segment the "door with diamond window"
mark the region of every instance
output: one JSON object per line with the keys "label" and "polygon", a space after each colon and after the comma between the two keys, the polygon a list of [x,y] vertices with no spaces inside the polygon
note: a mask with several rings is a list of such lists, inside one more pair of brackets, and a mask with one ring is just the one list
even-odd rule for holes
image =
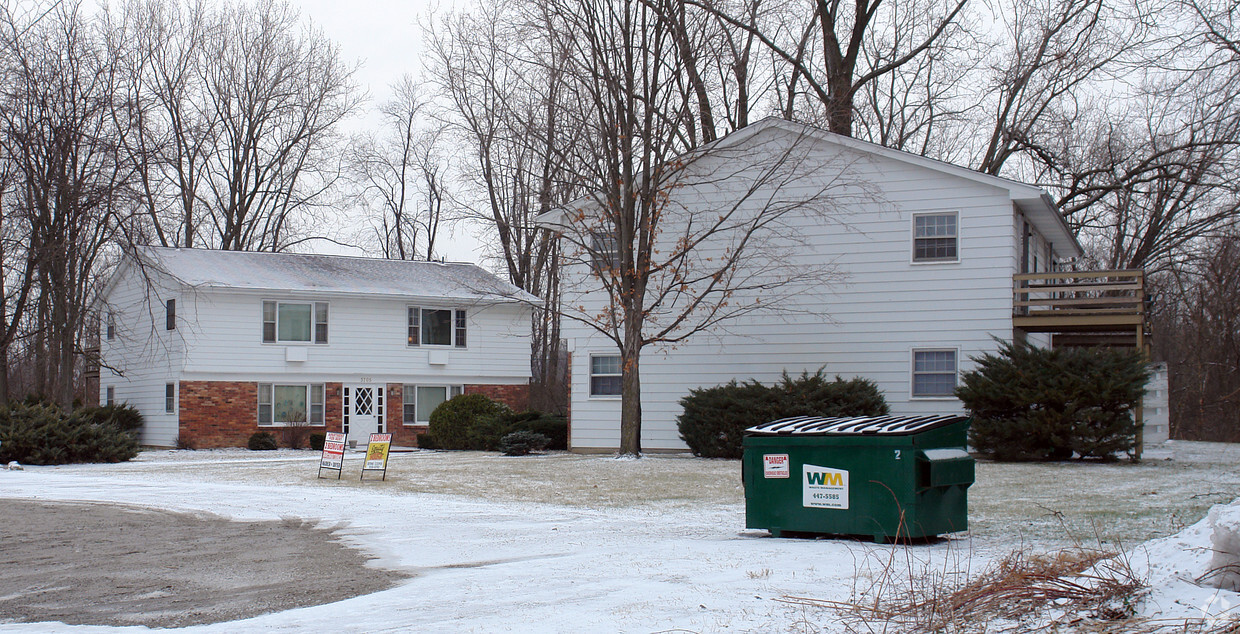
{"label": "door with diamond window", "polygon": [[343,409],[343,430],[348,436],[348,440],[354,440],[363,445],[368,441],[370,433],[385,433],[384,416],[384,388],[379,385],[343,385],[342,401]]}

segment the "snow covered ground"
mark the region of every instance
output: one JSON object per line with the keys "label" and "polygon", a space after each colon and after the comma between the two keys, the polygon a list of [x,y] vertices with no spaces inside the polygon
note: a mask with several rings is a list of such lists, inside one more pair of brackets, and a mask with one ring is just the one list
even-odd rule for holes
{"label": "snow covered ground", "polygon": [[[1016,547],[1052,548],[1078,537],[1133,543],[1172,534],[1203,516],[1211,504],[1240,498],[1240,447],[1176,442],[1166,452],[1173,460],[1153,459],[1140,464],[978,465],[978,482],[970,492],[972,532],[926,545],[896,547],[841,540],[773,539],[744,527],[744,503],[737,462],[653,456],[638,460],[559,454],[518,459],[478,453],[420,452],[394,455],[387,481],[356,480],[360,456],[350,454],[342,481],[315,479],[317,456],[306,452],[253,453],[245,451],[148,452],[129,464],[38,467],[0,473],[0,511],[4,498],[124,503],[176,511],[205,512],[236,520],[304,519],[339,528],[340,539],[377,557],[372,565],[406,571],[413,576],[391,589],[330,604],[263,615],[252,619],[187,628],[194,632],[297,631],[557,631],[836,632],[829,612],[779,600],[791,596],[844,601],[893,561],[912,575],[924,571],[974,571]],[[1170,539],[1133,550],[1132,561],[1159,584],[1149,609],[1160,618],[1198,618],[1240,608],[1237,593],[1202,589],[1183,578],[1196,576],[1211,532],[1198,526]],[[146,630],[42,623],[0,625],[0,633],[38,631],[113,632]]]}

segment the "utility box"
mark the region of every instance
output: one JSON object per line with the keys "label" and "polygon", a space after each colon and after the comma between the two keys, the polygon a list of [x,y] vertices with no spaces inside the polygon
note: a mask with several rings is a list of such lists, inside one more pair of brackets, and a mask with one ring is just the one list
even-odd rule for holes
{"label": "utility box", "polygon": [[746,429],[742,462],[746,502],[746,526],[768,530],[775,538],[789,532],[873,537],[877,541],[927,537],[967,530],[967,489],[974,481],[974,459],[966,452],[968,417],[956,415],[929,416],[833,417],[798,417],[779,420]]}

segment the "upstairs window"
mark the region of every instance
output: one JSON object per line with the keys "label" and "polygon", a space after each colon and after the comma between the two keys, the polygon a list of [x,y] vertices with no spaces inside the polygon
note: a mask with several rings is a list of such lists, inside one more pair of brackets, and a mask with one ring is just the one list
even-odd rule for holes
{"label": "upstairs window", "polygon": [[262,311],[262,323],[263,343],[292,342],[323,344],[328,343],[328,304],[324,302],[286,302],[264,301]]}
{"label": "upstairs window", "polygon": [[621,386],[622,372],[621,357],[617,355],[599,355],[590,357],[590,396],[621,396]]}
{"label": "upstairs window", "polygon": [[913,350],[912,396],[916,398],[938,398],[953,397],[957,382],[957,351],[952,349]]}
{"label": "upstairs window", "polygon": [[937,214],[918,214],[913,216],[913,262],[953,262],[958,260],[958,243],[957,214],[953,212]]}
{"label": "upstairs window", "polygon": [[407,315],[407,345],[412,346],[448,346],[462,348],[467,347],[467,318],[466,311],[461,309],[448,309],[426,308],[410,306]]}
{"label": "upstairs window", "polygon": [[608,233],[596,232],[591,234],[591,246],[590,251],[595,272],[601,275],[605,271],[618,269],[621,263],[619,239],[615,233]]}
{"label": "upstairs window", "polygon": [[106,318],[106,340],[115,340],[115,315],[112,311],[108,311]]}
{"label": "upstairs window", "polygon": [[166,330],[175,330],[176,326],[176,299],[168,299],[166,303]]}

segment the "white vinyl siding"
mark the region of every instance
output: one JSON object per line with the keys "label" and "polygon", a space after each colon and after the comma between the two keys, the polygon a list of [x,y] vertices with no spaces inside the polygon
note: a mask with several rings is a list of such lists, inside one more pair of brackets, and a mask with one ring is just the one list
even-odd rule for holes
{"label": "white vinyl siding", "polygon": [[[865,377],[875,381],[894,414],[907,415],[960,413],[963,405],[955,398],[913,398],[911,350],[947,345],[957,349],[957,373],[971,369],[971,358],[996,350],[995,337],[1005,340],[1012,338],[1012,276],[1019,267],[1019,231],[1014,230],[1016,214],[1009,191],[916,165],[865,156],[824,143],[812,156],[814,161],[853,166],[864,183],[881,184],[881,195],[836,208],[825,217],[790,218],[782,232],[790,237],[791,265],[835,267],[841,281],[800,290],[782,305],[782,313],[756,311],[670,347],[649,346],[641,352],[642,449],[684,450],[675,419],[684,411],[678,402],[692,389],[754,379],[771,386],[781,380],[784,370],[794,376],[824,368],[828,376]],[[593,375],[590,357],[615,345],[589,327],[565,319],[562,335],[574,350],[571,366],[571,445],[576,450],[614,450],[619,444],[620,399],[591,397]],[[955,214],[958,266],[925,265],[912,262],[913,215],[943,215],[945,208]],[[588,262],[563,271],[565,304],[584,306],[584,313],[600,313],[606,308],[600,292],[577,293],[586,283],[598,284]],[[726,206],[742,195],[727,182],[711,184],[718,190],[685,192],[685,202]],[[755,293],[736,293],[733,305],[755,301]],[[702,258],[721,253],[725,245],[706,245]]]}
{"label": "white vinyl siding", "polygon": [[957,351],[953,349],[921,349],[913,351],[913,366],[911,384],[911,397],[916,398],[952,398],[957,384]]}
{"label": "white vinyl siding", "polygon": [[430,415],[437,406],[450,399],[463,393],[463,385],[404,385],[402,392],[402,406],[403,424],[407,426],[428,424]]}

